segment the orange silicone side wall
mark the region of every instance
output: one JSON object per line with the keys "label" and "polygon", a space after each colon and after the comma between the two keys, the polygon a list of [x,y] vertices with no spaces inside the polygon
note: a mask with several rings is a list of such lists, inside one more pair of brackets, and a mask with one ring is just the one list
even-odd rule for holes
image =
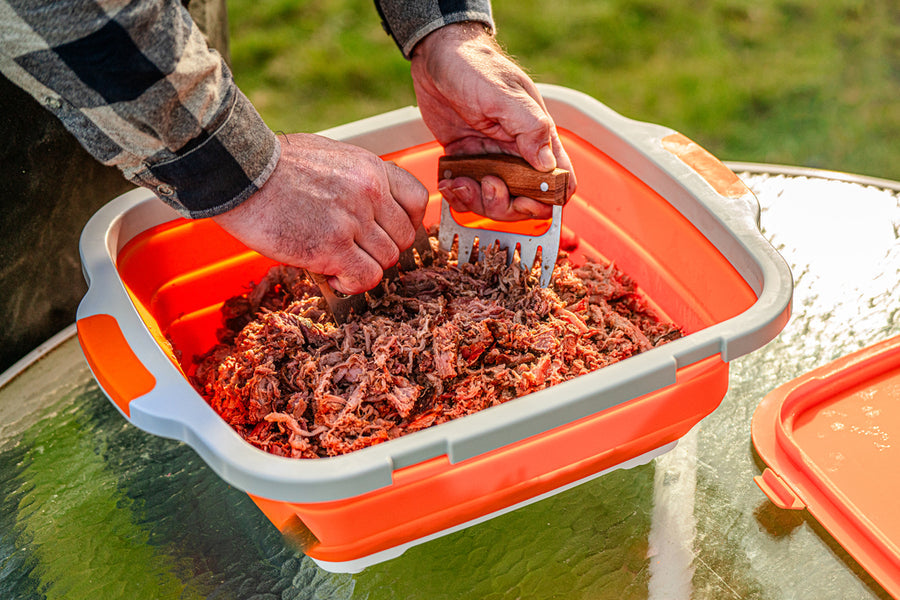
{"label": "orange silicone side wall", "polygon": [[274,503],[260,499],[256,502],[275,524],[284,526],[293,513],[319,539],[319,544],[305,550],[308,555],[321,560],[342,562],[380,551],[497,511],[584,478],[680,438],[701,418],[715,409],[727,389],[728,366],[717,357],[711,357],[679,370],[677,384],[622,405],[452,466],[445,455],[396,471],[390,487],[340,501],[312,504]]}

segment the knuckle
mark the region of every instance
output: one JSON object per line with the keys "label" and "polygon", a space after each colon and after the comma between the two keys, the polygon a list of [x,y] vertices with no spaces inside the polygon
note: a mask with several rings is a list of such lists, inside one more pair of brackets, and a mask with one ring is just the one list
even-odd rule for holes
{"label": "knuckle", "polygon": [[388,255],[386,260],[380,263],[382,267],[382,269],[386,269],[398,262],[400,254],[399,248],[394,247],[393,251]]}
{"label": "knuckle", "polygon": [[374,264],[365,264],[361,261],[354,261],[354,265],[348,266],[343,272],[343,276],[339,275],[341,286],[347,294],[358,294],[371,289],[379,283],[383,275],[383,270]]}
{"label": "knuckle", "polygon": [[371,289],[378,285],[383,276],[383,270],[380,268],[374,267],[366,271],[365,275],[360,278],[361,289],[356,292],[357,293]]}
{"label": "knuckle", "polygon": [[383,268],[387,268],[399,261],[400,249],[397,244],[387,239],[384,243],[380,244],[376,252],[377,256],[373,256],[378,263]]}
{"label": "knuckle", "polygon": [[[416,235],[416,231],[411,226],[406,229],[405,234],[401,242],[400,247],[404,250],[412,246],[415,241]],[[398,249],[397,255],[399,256],[400,250]]]}
{"label": "knuckle", "polygon": [[375,177],[361,177],[356,183],[356,188],[363,197],[370,199],[377,199],[381,194],[381,186]]}

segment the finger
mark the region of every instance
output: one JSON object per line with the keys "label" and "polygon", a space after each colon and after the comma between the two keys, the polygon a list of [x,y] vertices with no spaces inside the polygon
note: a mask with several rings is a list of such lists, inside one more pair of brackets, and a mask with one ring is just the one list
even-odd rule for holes
{"label": "finger", "polygon": [[527,197],[515,197],[511,204],[511,211],[515,214],[517,219],[529,218],[542,219],[548,219],[552,217],[552,206]]}
{"label": "finger", "polygon": [[358,294],[369,290],[378,285],[383,276],[383,269],[369,254],[359,247],[355,247],[341,257],[336,275],[328,277],[328,283],[335,290],[344,294]]}
{"label": "finger", "polygon": [[497,221],[513,221],[531,218],[546,219],[552,217],[552,207],[544,203],[525,197],[511,198],[507,187],[502,179],[492,176],[486,176],[480,184],[469,178],[461,178],[442,180],[437,187],[454,212],[474,212]]}
{"label": "finger", "polygon": [[555,132],[555,126],[552,119],[543,107],[533,97],[523,93],[509,103],[503,120],[503,126],[507,131],[515,132],[515,140],[517,153],[536,169],[545,172],[550,171],[557,167],[556,155],[554,151],[553,136]]}
{"label": "finger", "polygon": [[404,250],[413,244],[415,237],[415,228],[408,215],[398,203],[391,198],[376,206],[374,210],[374,219],[361,235],[357,236],[356,241],[385,267],[392,265],[393,263],[384,264],[385,260],[397,262],[395,257],[391,258],[389,249],[395,249]]}
{"label": "finger", "polygon": [[428,192],[424,185],[410,173],[392,162],[388,161],[384,163],[390,188],[390,192],[394,200],[406,213],[412,229],[409,242],[411,245],[415,230],[421,223],[424,216],[428,198]]}
{"label": "finger", "polygon": [[451,208],[458,212],[475,212],[479,214],[484,214],[484,207],[482,203],[482,192],[481,185],[473,179],[461,177],[457,178],[441,180],[438,185],[438,190],[447,201]]}
{"label": "finger", "polygon": [[[398,261],[400,252],[399,246],[385,230],[376,223],[373,223],[357,234],[355,241],[359,248],[376,262],[383,270],[393,265]],[[412,230],[412,238],[406,247],[409,247],[414,239],[415,230]],[[411,226],[407,222],[407,228]]]}
{"label": "finger", "polygon": [[444,147],[445,154],[450,155],[471,155],[497,153],[515,154],[516,150],[515,140],[505,142],[501,142],[492,138],[480,136],[468,136],[455,140]]}
{"label": "finger", "polygon": [[564,148],[559,138],[558,133],[554,129],[553,138],[553,150],[557,160],[557,167],[569,171],[567,187],[566,200],[570,199],[577,189],[577,181],[574,168],[573,167],[570,158]]}
{"label": "finger", "polygon": [[481,186],[482,201],[484,209],[483,215],[498,221],[513,221],[528,218],[550,218],[552,214],[552,207],[538,201],[525,197],[511,198],[508,188],[501,178],[493,176],[487,176],[482,179]]}

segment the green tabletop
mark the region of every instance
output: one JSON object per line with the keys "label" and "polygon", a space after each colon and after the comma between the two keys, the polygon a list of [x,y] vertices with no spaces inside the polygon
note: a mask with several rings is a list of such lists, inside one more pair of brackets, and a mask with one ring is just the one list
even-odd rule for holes
{"label": "green tabletop", "polygon": [[719,409],[683,438],[674,450],[641,467],[614,472],[514,512],[408,550],[403,556],[353,575],[326,573],[288,545],[244,493],[223,482],[184,444],[142,433],[120,416],[92,380],[70,327],[0,377],[0,598],[129,599],[251,598],[266,599],[350,598],[599,599],[860,599],[889,597],[806,512],[781,511],[770,504],[751,479],[763,469],[750,441],[750,421],[756,405],[771,389],[837,357],[900,333],[900,183],[771,166],[734,164],[761,202],[763,231],[790,264],[796,284],[792,319],[779,337],[763,348],[731,363],[731,386]]}

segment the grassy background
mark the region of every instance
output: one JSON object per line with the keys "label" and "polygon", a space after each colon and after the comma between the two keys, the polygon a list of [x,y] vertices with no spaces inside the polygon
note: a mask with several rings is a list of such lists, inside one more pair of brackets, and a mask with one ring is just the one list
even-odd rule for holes
{"label": "grassy background", "polygon": [[[583,91],[628,117],[667,125],[693,138],[722,159],[819,167],[900,180],[900,5],[894,0],[700,0],[676,3],[669,0],[494,0],[493,8],[500,41],[539,82],[555,83]],[[274,130],[314,131],[415,103],[407,64],[380,27],[371,0],[228,0],[232,59],[236,79]]]}

